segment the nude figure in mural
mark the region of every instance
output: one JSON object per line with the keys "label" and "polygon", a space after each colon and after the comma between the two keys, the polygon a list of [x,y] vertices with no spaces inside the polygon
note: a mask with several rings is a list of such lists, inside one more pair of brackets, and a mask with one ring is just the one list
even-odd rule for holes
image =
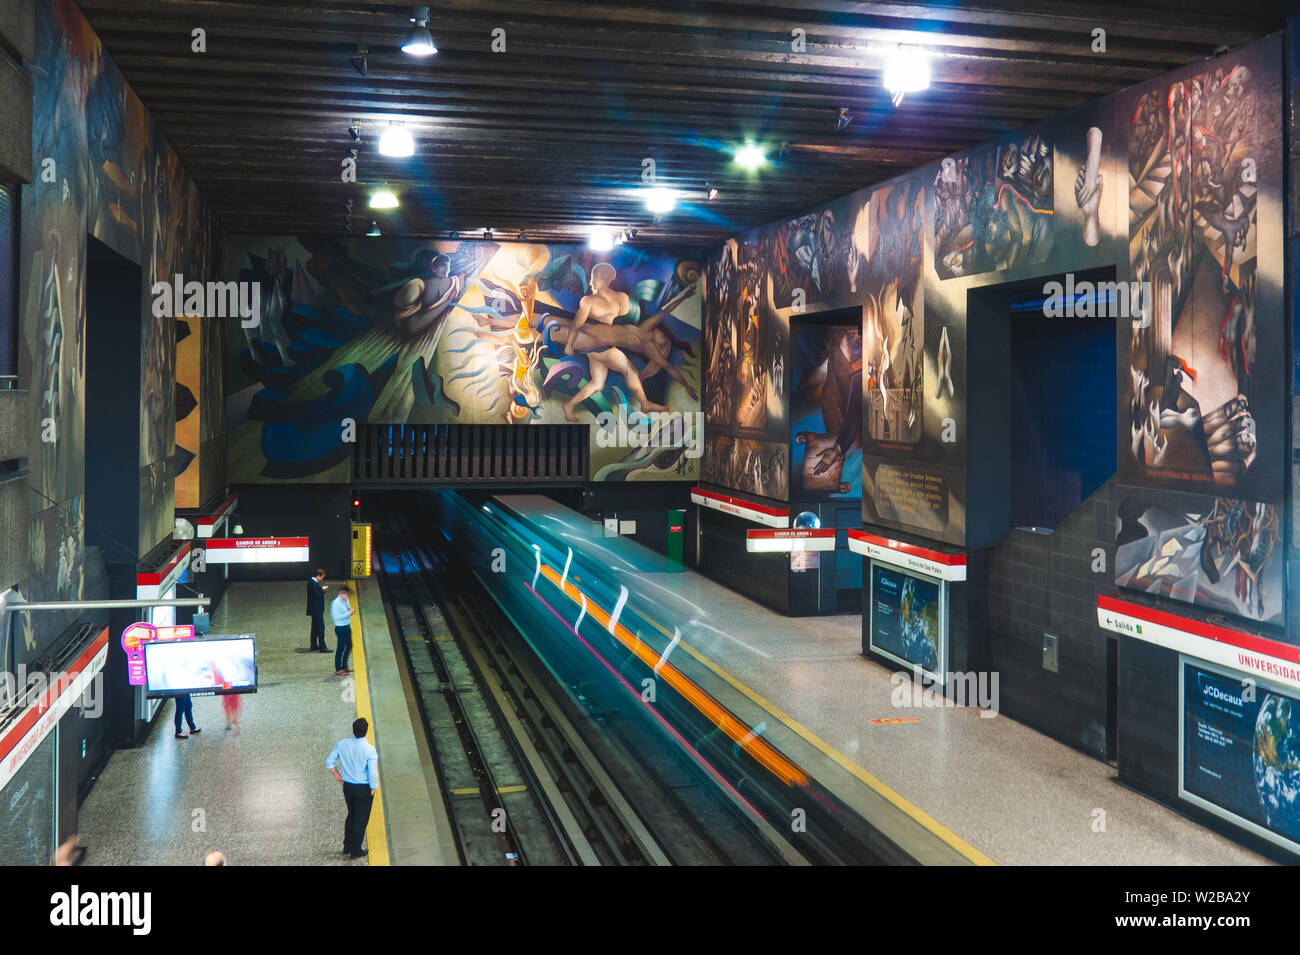
{"label": "nude figure in mural", "polygon": [[[651,327],[631,325],[614,326],[614,320],[632,310],[628,294],[610,288],[617,273],[609,263],[599,263],[592,269],[590,277],[590,292],[582,298],[572,326],[565,330],[566,338],[565,355],[573,355],[577,347],[585,346],[595,350],[587,351],[590,379],[564,406],[565,420],[576,423],[579,419],[573,412],[577,405],[603,390],[608,373],[612,371],[623,375],[644,413],[657,413],[669,411],[666,406],[650,402],[645,393],[641,378],[622,348],[642,349],[642,340],[637,333],[651,336],[665,312],[643,324]],[[657,347],[654,352],[645,352],[651,361],[646,373],[657,373],[662,365],[673,374],[675,370],[665,357],[661,362],[657,357],[660,353]],[[679,371],[673,376],[681,381]]]}
{"label": "nude figure in mural", "polygon": [[451,261],[448,256],[424,249],[418,256],[424,275],[413,278],[396,293],[394,319],[398,328],[410,335],[423,334],[449,312],[458,300],[463,287],[461,277],[451,275]]}

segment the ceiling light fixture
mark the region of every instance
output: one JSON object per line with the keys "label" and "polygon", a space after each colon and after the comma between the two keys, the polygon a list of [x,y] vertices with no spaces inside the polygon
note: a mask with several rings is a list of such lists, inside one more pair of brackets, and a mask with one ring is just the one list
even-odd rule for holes
{"label": "ceiling light fixture", "polygon": [[644,201],[647,208],[652,214],[658,215],[670,212],[676,207],[677,195],[673,190],[661,187],[648,188],[644,193]]}
{"label": "ceiling light fixture", "polygon": [[361,120],[357,119],[352,121],[351,125],[349,127],[349,133],[354,141],[360,141],[361,137]]}
{"label": "ceiling light fixture", "polygon": [[588,246],[592,251],[603,252],[611,251],[615,243],[615,236],[610,230],[602,228],[597,228],[590,231],[588,237]]}
{"label": "ceiling light fixture", "polygon": [[483,236],[484,240],[494,240],[494,234],[491,228],[485,228]]}
{"label": "ceiling light fixture", "polygon": [[369,231],[364,234],[368,237],[377,237],[382,236],[376,220],[372,220],[372,225]]}
{"label": "ceiling light fixture", "polygon": [[706,183],[706,191],[707,199],[711,201],[717,199],[719,192],[717,187],[710,183]]}
{"label": "ceiling light fixture", "polygon": [[735,153],[735,161],[744,168],[753,170],[766,163],[766,157],[763,150],[751,140],[747,140],[744,145],[737,149]]}
{"label": "ceiling light fixture", "polygon": [[421,6],[413,9],[410,21],[416,24],[408,33],[401,46],[402,51],[409,55],[417,57],[426,57],[437,53],[438,51],[427,25],[429,18],[429,7]]}
{"label": "ceiling light fixture", "polygon": [[842,131],[848,127],[852,123],[853,117],[847,108],[841,108],[837,121],[837,130]]}
{"label": "ceiling light fixture", "polygon": [[379,144],[379,152],[386,156],[401,158],[413,156],[414,148],[413,139],[409,131],[398,121],[392,121],[382,134]]}
{"label": "ceiling light fixture", "polygon": [[369,202],[369,207],[373,209],[392,209],[399,207],[399,202],[395,194],[389,188],[381,188],[371,195]]}
{"label": "ceiling light fixture", "polygon": [[894,106],[900,105],[905,93],[926,90],[930,84],[929,53],[915,48],[900,48],[887,54],[883,75],[883,84],[890,93]]}

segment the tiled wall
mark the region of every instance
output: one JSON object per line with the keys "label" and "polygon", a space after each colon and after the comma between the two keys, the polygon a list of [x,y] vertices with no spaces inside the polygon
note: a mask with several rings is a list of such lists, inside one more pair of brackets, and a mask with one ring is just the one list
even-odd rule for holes
{"label": "tiled wall", "polygon": [[[1109,481],[1050,534],[1017,529],[989,555],[988,592],[988,666],[1001,674],[1001,712],[1102,759],[1106,756],[1107,638],[1097,625],[1096,598],[1100,592],[1113,592],[1113,549],[1115,510]],[[1043,669],[1043,631],[1056,634],[1059,641],[1059,673]]]}

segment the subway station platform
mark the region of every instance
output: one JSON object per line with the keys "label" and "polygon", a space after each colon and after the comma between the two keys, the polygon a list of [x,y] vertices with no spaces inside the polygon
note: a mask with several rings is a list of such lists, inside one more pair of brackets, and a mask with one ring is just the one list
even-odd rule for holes
{"label": "subway station platform", "polygon": [[[862,657],[860,616],[784,618],[692,572],[652,575],[682,598],[708,610],[714,629],[697,628],[694,642],[682,645],[716,672],[718,679],[752,698],[780,722],[871,789],[897,798],[927,829],[947,831],[993,863],[1021,865],[1215,865],[1272,864],[1269,860],[1116,783],[1114,769],[1000,714],[988,719],[976,707],[898,708],[892,701],[897,688],[888,669]],[[1104,812],[1104,831],[1093,831],[1098,808]],[[871,722],[919,717],[919,723]],[[910,674],[905,685],[911,697]]]}
{"label": "subway station platform", "polygon": [[[432,815],[427,756],[416,743],[381,601],[372,582],[353,583],[353,676],[337,677],[334,671],[334,632],[327,625],[328,654],[307,652],[308,618],[304,615],[302,583],[248,582],[233,584],[212,619],[213,633],[254,633],[258,641],[259,691],[243,697],[241,728],[228,731],[218,697],[194,698],[192,711],[200,733],[183,740],[174,738],[172,701],[160,708],[142,745],[115,752],[79,811],[80,837],[90,865],[201,865],[208,852],[223,851],[230,865],[348,865],[439,864],[445,861]],[[380,752],[380,784],[367,834],[368,857],[354,861],[340,852],[345,806],[336,782],[323,765],[336,741],[351,735],[351,723],[359,714],[372,722],[369,737]]]}
{"label": "subway station platform", "polygon": [[[666,567],[662,556],[626,538],[595,538],[588,519],[537,496],[512,495],[494,499],[528,528],[572,547],[575,564],[581,554],[610,571],[657,633],[639,629],[636,635],[689,673],[708,693],[747,722],[847,804],[880,821],[883,800],[955,852],[933,861],[1023,865],[1271,865],[1270,860],[1118,783],[1114,767],[1056,741],[1000,713],[991,717],[978,707],[917,706],[910,672],[895,680],[891,670],[861,656],[861,616],[785,617],[691,571]],[[670,644],[676,628],[682,635],[677,647]]]}

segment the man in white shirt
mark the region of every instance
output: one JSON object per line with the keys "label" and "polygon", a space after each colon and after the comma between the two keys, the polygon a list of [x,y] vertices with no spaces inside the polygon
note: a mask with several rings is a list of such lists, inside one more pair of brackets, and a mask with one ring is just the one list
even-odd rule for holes
{"label": "man in white shirt", "polygon": [[350,624],[351,610],[347,588],[340,587],[338,594],[331,603],[331,614],[336,634],[336,648],[335,653],[336,675],[343,676],[353,672],[347,665],[351,647],[352,636]]}
{"label": "man in white shirt", "polygon": [[375,794],[379,784],[377,750],[365,738],[368,728],[367,720],[359,717],[352,725],[353,737],[339,741],[326,759],[325,766],[342,785],[347,811],[345,823],[343,851],[355,859],[368,855],[368,849],[362,848]]}

